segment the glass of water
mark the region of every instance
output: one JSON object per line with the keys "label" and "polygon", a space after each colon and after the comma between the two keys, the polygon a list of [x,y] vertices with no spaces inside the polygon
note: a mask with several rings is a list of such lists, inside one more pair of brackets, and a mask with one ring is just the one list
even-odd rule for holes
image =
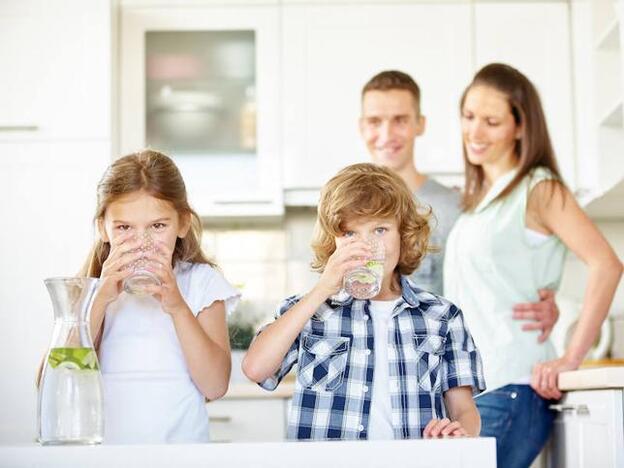
{"label": "glass of water", "polygon": [[384,245],[382,241],[373,237],[365,239],[371,249],[371,257],[366,264],[347,271],[344,277],[343,284],[343,288],[348,294],[357,299],[369,299],[374,297],[380,292],[383,279],[385,252]]}
{"label": "glass of water", "polygon": [[[151,285],[161,285],[160,281],[156,275],[148,269],[149,261],[146,257],[142,256],[127,266],[134,272],[123,281],[123,288],[127,293],[137,295],[143,295],[147,294],[145,287]],[[155,251],[154,241],[148,232],[144,232],[140,238],[141,244],[134,252],[150,253]]]}

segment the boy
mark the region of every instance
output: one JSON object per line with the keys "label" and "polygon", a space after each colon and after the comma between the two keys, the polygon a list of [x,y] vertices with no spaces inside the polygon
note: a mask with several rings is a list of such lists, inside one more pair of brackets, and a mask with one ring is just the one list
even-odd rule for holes
{"label": "boy", "polygon": [[[404,182],[389,169],[367,163],[348,166],[330,180],[322,190],[318,214],[313,267],[322,274],[315,287],[307,294],[286,299],[279,308],[275,321],[262,330],[251,345],[243,363],[243,372],[267,390],[273,390],[294,364],[298,362],[296,386],[288,422],[288,439],[396,439],[447,436],[478,436],[481,422],[472,395],[484,390],[481,358],[464,323],[461,311],[445,299],[417,288],[406,277],[416,269],[428,249],[429,224]],[[371,300],[358,300],[340,292],[346,271],[366,263],[371,249],[363,239],[371,236],[384,244],[385,254],[381,291]]]}

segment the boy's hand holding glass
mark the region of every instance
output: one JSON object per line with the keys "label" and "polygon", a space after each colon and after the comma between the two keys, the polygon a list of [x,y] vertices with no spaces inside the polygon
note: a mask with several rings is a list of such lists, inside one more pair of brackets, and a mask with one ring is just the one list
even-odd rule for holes
{"label": "boy's hand holding glass", "polygon": [[336,294],[342,289],[344,278],[346,272],[355,268],[363,266],[367,262],[371,255],[370,246],[365,242],[359,239],[348,238],[350,239],[338,238],[336,241],[336,249],[329,258],[319,281],[317,288],[321,289],[326,297]]}

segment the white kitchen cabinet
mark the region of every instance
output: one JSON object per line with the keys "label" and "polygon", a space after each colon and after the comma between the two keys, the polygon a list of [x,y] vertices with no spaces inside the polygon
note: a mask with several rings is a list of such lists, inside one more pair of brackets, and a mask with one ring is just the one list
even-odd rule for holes
{"label": "white kitchen cabinet", "polygon": [[286,424],[289,400],[284,398],[266,398],[224,399],[208,403],[207,408],[209,413],[210,429],[210,441],[215,442],[275,442],[284,441],[286,437]]}
{"label": "white kitchen cabinet", "polygon": [[[192,206],[203,216],[281,215],[283,211],[279,143],[279,116],[280,88],[279,9],[277,5],[140,7],[125,6],[121,8],[120,73],[120,143],[122,155],[150,145],[155,149],[160,149],[172,156],[184,177]],[[233,133],[234,143],[212,144],[223,140],[226,132]],[[238,130],[223,126],[225,122],[238,122]],[[150,39],[156,44],[150,52]]]}
{"label": "white kitchen cabinet", "polygon": [[60,0],[52,2],[41,0],[5,0],[0,3],[0,67],[2,74],[0,81],[0,141],[46,141],[72,138],[78,135],[82,138],[110,139],[110,108],[111,100],[110,85],[111,63],[110,45],[111,9],[110,0]]}
{"label": "white kitchen cabinet", "polygon": [[466,3],[446,3],[430,2],[409,4],[323,4],[309,5],[287,4],[282,7],[283,100],[282,143],[285,189],[290,190],[319,188],[344,165],[370,160],[359,135],[358,124],[361,89],[371,77],[382,70],[397,69],[409,73],[419,84],[423,93],[421,107],[427,119],[426,134],[417,140],[415,153],[419,169],[431,173],[459,173],[463,171],[460,135],[458,102],[462,90],[471,77],[471,6]]}
{"label": "white kitchen cabinet", "polygon": [[[575,98],[578,157],[579,193],[582,203],[586,204],[605,195],[624,180],[624,165],[621,160],[624,149],[624,47],[624,2],[620,0],[576,0],[571,3],[571,15],[573,32],[572,43],[574,54]],[[621,216],[621,203],[615,195],[614,203],[600,202],[600,207],[597,211],[600,217]]]}
{"label": "white kitchen cabinet", "polygon": [[573,86],[570,39],[569,7],[566,1],[541,2],[476,2],[474,6],[474,45],[476,70],[491,62],[503,62],[517,68],[534,83],[540,95],[558,163],[564,179],[572,188],[576,187],[576,173],[575,164]]}
{"label": "white kitchen cabinet", "polygon": [[559,404],[551,406],[560,413],[556,418],[549,450],[548,465],[552,468],[588,468],[592,467],[609,468],[618,468],[624,466],[624,436],[623,389],[586,390],[570,391],[563,398]]}

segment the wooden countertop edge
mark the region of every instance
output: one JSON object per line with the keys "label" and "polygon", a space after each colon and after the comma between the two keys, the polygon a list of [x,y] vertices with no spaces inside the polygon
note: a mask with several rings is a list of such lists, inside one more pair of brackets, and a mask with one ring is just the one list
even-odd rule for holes
{"label": "wooden countertop edge", "polygon": [[559,375],[559,389],[563,391],[594,389],[624,388],[624,366],[613,366],[590,368],[584,368],[574,371],[564,372]]}
{"label": "wooden countertop edge", "polygon": [[286,399],[291,398],[294,390],[294,382],[281,382],[279,386],[273,391],[266,391],[257,384],[253,382],[245,382],[243,383],[230,384],[228,391],[222,399],[226,400],[247,399]]}

